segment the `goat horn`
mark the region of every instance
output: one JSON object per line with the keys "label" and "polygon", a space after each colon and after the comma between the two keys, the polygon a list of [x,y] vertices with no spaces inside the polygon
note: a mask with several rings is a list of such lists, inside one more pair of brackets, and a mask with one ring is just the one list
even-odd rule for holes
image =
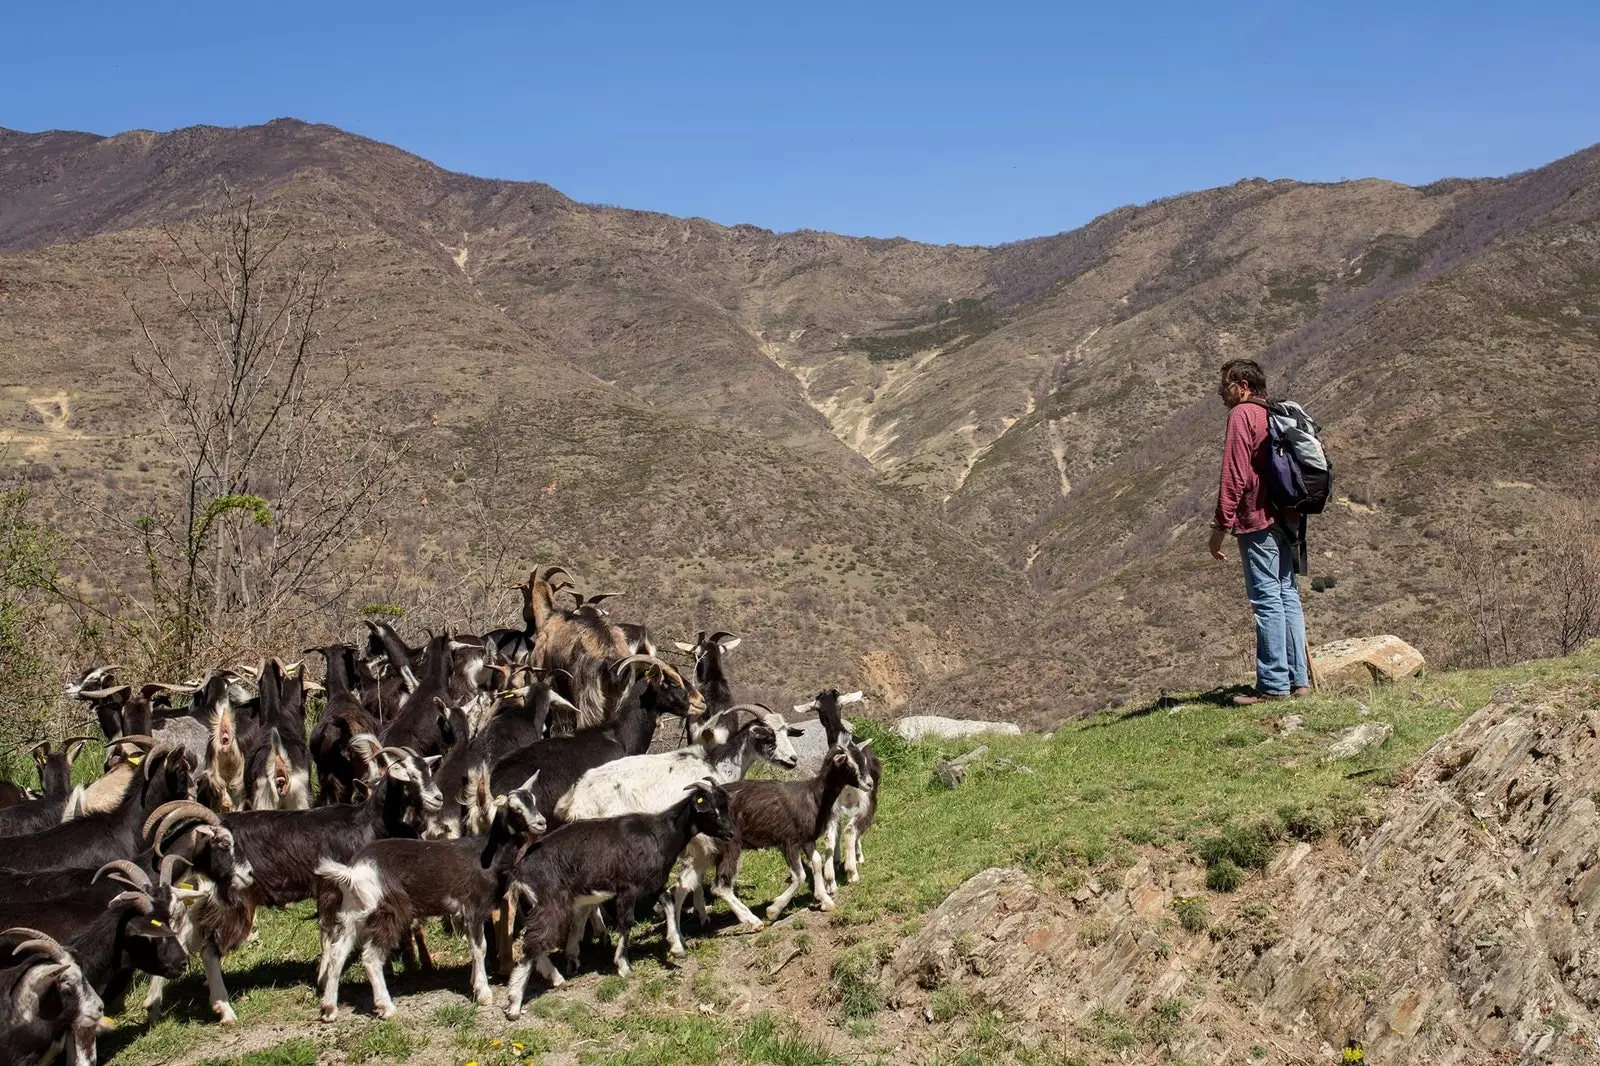
{"label": "goat horn", "polygon": [[177,854],[168,854],[163,857],[159,871],[159,875],[161,883],[169,886],[175,884],[174,868],[180,863],[192,867],[193,863],[184,856]]}
{"label": "goat horn", "polygon": [[108,698],[121,691],[131,691],[131,685],[122,685],[92,690],[80,689],[73,694],[75,698],[82,700],[96,700]]}
{"label": "goat horn", "polygon": [[543,579],[546,583],[553,584],[554,575],[559,574],[569,579],[566,584],[571,585],[571,575],[564,567],[558,566],[553,566],[545,571]]}
{"label": "goat horn", "polygon": [[116,859],[108,862],[98,869],[91,881],[97,883],[103,875],[109,875],[110,879],[116,880],[133,888],[149,888],[151,881],[146,871],[128,859]]}
{"label": "goat horn", "polygon": [[76,965],[71,957],[55,939],[47,934],[36,929],[18,926],[0,931],[0,937],[10,937],[14,936],[24,938],[13,950],[18,955],[30,952],[38,952],[55,961],[66,965]]}
{"label": "goat horn", "polygon": [[67,738],[67,760],[69,767],[77,758],[83,747],[97,738],[80,736]]}
{"label": "goat horn", "polygon": [[107,745],[119,747],[126,745],[145,748],[147,751],[154,748],[156,744],[155,739],[149,735],[137,734],[131,734],[118,737]]}
{"label": "goat horn", "polygon": [[[195,818],[212,825],[221,826],[220,818],[214,811],[192,800],[173,800],[162,804],[153,810],[147,818],[141,830],[141,835],[148,839],[151,834],[152,827],[164,822],[171,816],[177,814]],[[165,836],[165,827],[163,823],[161,837]]]}
{"label": "goat horn", "polygon": [[108,902],[107,909],[114,908],[124,903],[134,903],[141,914],[148,915],[154,911],[154,902],[148,892],[134,890],[121,893]]}
{"label": "goat horn", "polygon": [[613,668],[613,673],[619,677],[624,669],[636,662],[645,662],[677,673],[671,666],[658,658],[650,655],[641,653],[630,655],[617,662]]}
{"label": "goat horn", "polygon": [[817,710],[819,701],[813,700],[806,703],[793,705],[793,711],[797,713],[808,713]]}
{"label": "goat horn", "polygon": [[49,739],[38,741],[30,750],[30,754],[36,763],[42,763],[49,755],[51,751],[52,743]]}

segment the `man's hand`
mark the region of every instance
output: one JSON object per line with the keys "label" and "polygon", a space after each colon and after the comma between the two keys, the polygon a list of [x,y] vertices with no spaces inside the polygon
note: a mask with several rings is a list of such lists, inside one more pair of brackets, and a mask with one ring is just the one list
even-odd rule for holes
{"label": "man's hand", "polygon": [[1225,543],[1226,531],[1221,529],[1213,529],[1209,540],[1209,552],[1214,559],[1221,561],[1226,561],[1226,556],[1222,550]]}

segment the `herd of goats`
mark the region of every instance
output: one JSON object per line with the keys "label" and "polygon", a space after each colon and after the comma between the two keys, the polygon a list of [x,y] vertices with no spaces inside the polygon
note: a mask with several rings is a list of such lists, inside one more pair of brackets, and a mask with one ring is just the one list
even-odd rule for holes
{"label": "herd of goats", "polygon": [[[71,764],[88,737],[34,747],[40,790],[0,782],[0,1063],[94,1062],[106,1004],[122,1000],[136,971],[150,975],[146,1009],[156,1018],[165,986],[199,954],[212,1007],[224,1025],[235,1021],[220,961],[251,938],[258,908],[315,899],[322,947],[317,979],[323,1020],[335,1018],[341,974],[358,948],[379,1017],[396,1012],[383,975],[392,953],[429,966],[422,919],[440,916],[471,945],[471,993],[478,1004],[491,1004],[488,965],[509,977],[508,1018],[520,1016],[531,970],[553,986],[564,982],[549,954],[561,947],[571,974],[586,932],[605,938],[608,918],[616,926],[615,965],[626,976],[630,934],[640,904],[664,916],[669,954],[684,955],[680,916],[689,897],[704,927],[707,887],[748,928],[763,924],[733,891],[742,851],[775,847],[787,861],[791,880],[765,912],[774,921],[809,877],[816,905],[832,910],[836,856],[856,881],[863,833],[873,823],[881,763],[840,712],[863,695],[826,690],[793,710],[816,715],[829,744],[818,771],[801,780],[742,780],[757,759],[793,770],[799,729],[762,704],[735,704],[724,660],[739,638],[717,631],[674,646],[694,660],[692,673],[664,662],[645,627],[614,622],[600,600],[573,592],[567,572],[554,566],[521,582],[524,625],[473,636],[445,633],[410,647],[389,624],[369,622],[366,646],[329,645],[322,685],[276,659],[188,684],[119,684],[114,665],[90,670],[67,694],[91,705],[107,742],[104,774],[86,786],[71,787]],[[652,752],[663,715],[681,720],[682,746]],[[324,707],[307,736],[307,696],[320,693]]]}

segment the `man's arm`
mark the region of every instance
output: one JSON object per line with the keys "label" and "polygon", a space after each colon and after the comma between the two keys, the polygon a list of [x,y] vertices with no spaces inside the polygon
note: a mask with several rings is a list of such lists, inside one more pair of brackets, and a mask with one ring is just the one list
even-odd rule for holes
{"label": "man's arm", "polygon": [[1226,430],[1216,506],[1212,522],[1210,553],[1216,559],[1225,559],[1222,549],[1226,534],[1236,527],[1239,505],[1255,474],[1251,461],[1251,443],[1249,439],[1247,417],[1241,405],[1230,410]]}

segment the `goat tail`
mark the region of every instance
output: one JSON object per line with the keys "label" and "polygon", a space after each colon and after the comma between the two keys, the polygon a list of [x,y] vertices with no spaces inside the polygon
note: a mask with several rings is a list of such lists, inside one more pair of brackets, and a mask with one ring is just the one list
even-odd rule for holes
{"label": "goat tail", "polygon": [[345,900],[346,908],[367,912],[375,910],[381,901],[382,891],[376,867],[367,862],[359,862],[348,865],[326,858],[319,862],[314,871],[316,875],[338,886]]}
{"label": "goat tail", "polygon": [[493,800],[490,769],[487,763],[481,763],[468,769],[463,793],[459,800],[466,812],[466,821],[470,835],[487,835],[493,819]]}

